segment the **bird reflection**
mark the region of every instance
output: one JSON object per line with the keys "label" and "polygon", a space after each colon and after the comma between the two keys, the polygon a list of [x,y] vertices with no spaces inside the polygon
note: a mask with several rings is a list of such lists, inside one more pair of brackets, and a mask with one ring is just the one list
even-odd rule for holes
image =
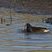
{"label": "bird reflection", "polygon": [[32,33],[25,33],[25,38],[27,39],[31,39],[30,34]]}

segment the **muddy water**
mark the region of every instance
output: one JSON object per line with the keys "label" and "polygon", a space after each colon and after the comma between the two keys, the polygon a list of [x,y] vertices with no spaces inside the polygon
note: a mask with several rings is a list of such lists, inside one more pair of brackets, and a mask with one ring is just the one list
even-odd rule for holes
{"label": "muddy water", "polygon": [[[13,16],[13,21],[11,25],[9,26],[4,25],[7,23],[5,22],[4,24],[0,24],[0,52],[27,52],[31,50],[46,50],[44,49],[48,50],[52,49],[52,25],[50,24],[42,23],[41,18],[38,18],[41,16],[38,17],[37,15],[35,19],[35,16],[33,16],[29,14],[30,15],[26,14],[27,15],[23,14],[24,15],[20,14],[15,14],[17,15]],[[31,25],[36,26],[46,27],[51,31],[48,33],[25,33],[21,31],[24,29],[24,26],[28,21]],[[10,23],[10,22],[9,21],[9,23]]]}

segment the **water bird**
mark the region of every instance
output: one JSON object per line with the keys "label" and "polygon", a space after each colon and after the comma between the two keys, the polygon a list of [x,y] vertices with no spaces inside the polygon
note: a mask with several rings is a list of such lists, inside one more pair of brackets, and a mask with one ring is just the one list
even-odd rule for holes
{"label": "water bird", "polygon": [[44,32],[45,33],[50,31],[46,28],[42,27],[35,27],[28,23],[26,23],[24,31],[29,32]]}

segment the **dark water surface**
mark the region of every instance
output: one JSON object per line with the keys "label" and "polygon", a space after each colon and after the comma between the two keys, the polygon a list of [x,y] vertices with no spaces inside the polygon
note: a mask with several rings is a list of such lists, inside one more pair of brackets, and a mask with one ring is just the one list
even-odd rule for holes
{"label": "dark water surface", "polygon": [[[19,15],[16,14],[17,15],[17,18],[14,18],[14,20],[16,23],[12,24],[10,26],[7,26],[5,24],[0,24],[0,52],[27,52],[31,50],[45,50],[46,49],[46,50],[50,50],[50,49],[52,50],[52,25],[51,24],[42,23],[42,22],[41,23],[39,22],[40,20],[39,20],[39,17],[37,17],[38,18],[38,20],[37,19],[36,20],[34,16],[33,17],[29,15],[23,15],[23,18],[21,14]],[[40,27],[45,27],[48,28],[51,31],[49,33],[25,33],[25,32],[22,32],[23,29],[24,29],[24,25],[28,22],[31,23],[31,25],[33,25],[33,26],[38,26],[39,27],[40,26]],[[26,16],[25,18],[24,16]],[[15,21],[17,19],[17,21]],[[29,17],[31,17],[29,18]],[[37,21],[35,22],[35,21]],[[36,22],[38,22],[36,23]],[[20,15],[21,15],[21,16]],[[8,16],[7,16],[8,17]],[[15,16],[16,17],[16,16]]]}
{"label": "dark water surface", "polygon": [[[16,51],[21,52],[28,52],[30,50],[43,50],[47,49],[48,50],[52,49],[52,25],[47,24],[43,23],[41,23],[51,31],[48,33],[25,33],[21,31],[24,29],[24,25],[25,23],[20,24],[22,23],[19,24],[13,24],[9,26],[5,26],[1,25],[4,27],[0,28],[0,51],[3,52],[7,52],[5,51],[10,52],[15,52],[13,51],[18,52]],[[37,27],[38,26],[41,25],[39,26],[43,26],[38,23]],[[35,25],[35,24],[34,23],[34,25]]]}

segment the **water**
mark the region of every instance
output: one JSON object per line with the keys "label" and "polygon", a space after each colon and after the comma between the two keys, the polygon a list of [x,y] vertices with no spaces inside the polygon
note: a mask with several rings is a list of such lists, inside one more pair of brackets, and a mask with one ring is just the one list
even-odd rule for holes
{"label": "water", "polygon": [[[50,31],[49,33],[25,33],[21,31],[24,29],[24,26],[26,24],[26,21],[25,21],[26,19],[25,20],[21,18],[19,20],[17,20],[16,23],[9,26],[6,26],[5,24],[2,25],[2,24],[0,24],[0,52],[17,52],[18,51],[18,52],[28,52],[29,50],[45,50],[46,49],[46,50],[52,50],[52,25],[51,24],[42,23],[42,22],[41,23],[37,23],[33,21],[29,21],[27,20],[28,22],[32,24],[33,26],[41,26],[41,27],[47,27]],[[25,21],[24,23],[23,21]],[[30,20],[31,20],[31,19]]]}

